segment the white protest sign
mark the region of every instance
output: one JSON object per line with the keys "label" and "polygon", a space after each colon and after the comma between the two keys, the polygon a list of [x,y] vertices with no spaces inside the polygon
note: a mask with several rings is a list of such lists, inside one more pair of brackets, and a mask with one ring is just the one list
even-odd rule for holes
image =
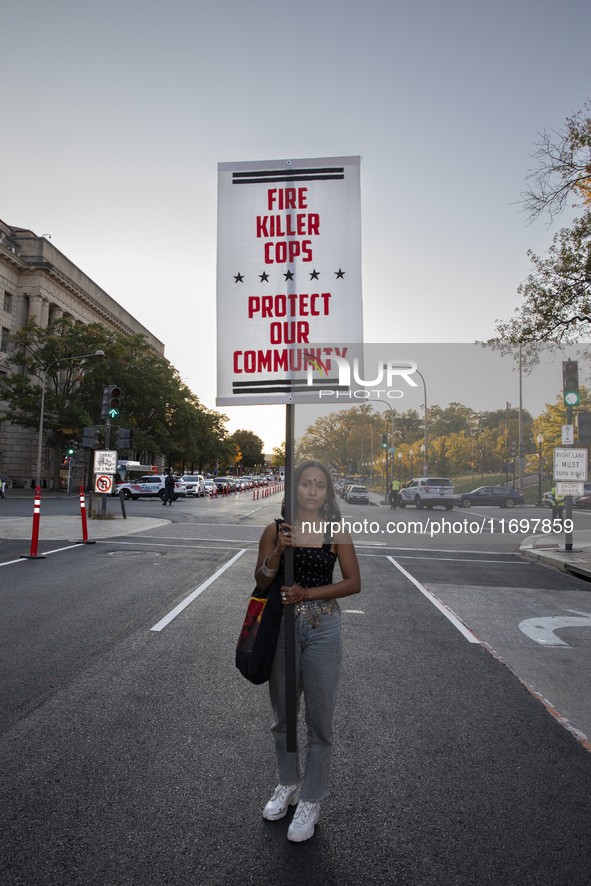
{"label": "white protest sign", "polygon": [[[290,378],[307,367],[305,354],[312,353],[314,342],[334,343],[333,352],[339,355],[341,342],[362,342],[360,191],[360,157],[219,163],[218,199],[217,322],[217,405],[306,402],[306,392],[294,396]],[[327,354],[313,352],[313,357],[326,359]]]}

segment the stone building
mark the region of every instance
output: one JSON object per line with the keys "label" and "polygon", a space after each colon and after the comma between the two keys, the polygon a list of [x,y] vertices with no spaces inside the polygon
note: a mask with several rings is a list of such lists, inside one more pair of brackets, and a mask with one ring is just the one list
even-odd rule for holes
{"label": "stone building", "polygon": [[[8,225],[0,220],[0,471],[7,474],[13,486],[27,487],[34,484],[36,475],[38,434],[30,429],[24,429],[2,420],[7,411],[7,404],[1,400],[3,377],[13,370],[8,361],[10,336],[33,317],[42,326],[62,317],[83,323],[99,322],[124,334],[143,333],[154,352],[164,355],[164,344],[160,341],[54,246],[50,240],[29,230]],[[42,482],[45,487],[49,476],[49,452],[44,449],[42,467]]]}

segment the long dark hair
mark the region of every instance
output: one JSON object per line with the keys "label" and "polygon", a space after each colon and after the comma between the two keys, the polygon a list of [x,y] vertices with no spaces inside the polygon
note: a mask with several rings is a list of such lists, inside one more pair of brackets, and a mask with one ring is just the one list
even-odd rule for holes
{"label": "long dark hair", "polygon": [[[321,469],[325,476],[327,485],[327,493],[325,507],[320,515],[322,519],[331,522],[341,520],[341,513],[336,498],[336,493],[332,478],[327,468],[322,462],[314,460],[302,462],[296,469],[293,476],[293,484],[292,489],[295,502],[295,492],[299,484],[302,475],[305,470],[309,468]],[[285,518],[285,497],[282,502],[281,513],[282,517]]]}

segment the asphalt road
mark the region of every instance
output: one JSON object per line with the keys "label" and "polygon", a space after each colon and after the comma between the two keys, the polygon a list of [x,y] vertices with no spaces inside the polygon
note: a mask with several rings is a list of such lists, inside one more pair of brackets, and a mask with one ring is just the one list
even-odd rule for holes
{"label": "asphalt road", "polygon": [[[128,503],[129,510],[175,521],[159,529],[105,540],[91,546],[69,547],[42,560],[8,564],[15,541],[0,544],[0,629],[0,769],[2,776],[0,871],[1,883],[67,886],[170,886],[261,884],[445,884],[589,884],[591,880],[591,754],[580,733],[591,734],[591,703],[588,698],[591,631],[584,623],[559,628],[553,635],[567,645],[545,645],[523,631],[522,622],[590,614],[589,584],[522,559],[516,552],[521,534],[502,531],[498,519],[535,515],[535,511],[468,514],[473,523],[495,518],[491,532],[425,533],[426,520],[464,519],[464,512],[422,512],[343,506],[346,517],[378,523],[378,530],[356,533],[363,583],[361,595],[342,601],[345,653],[338,707],[331,791],[312,841],[295,846],[284,839],[289,821],[263,822],[261,810],[276,783],[266,688],[248,685],[233,666],[234,647],[249,596],[260,528],[278,512],[279,497],[256,502],[243,496],[223,501],[179,501],[164,511],[159,502]],[[421,523],[423,530],[388,532],[390,520]]]}

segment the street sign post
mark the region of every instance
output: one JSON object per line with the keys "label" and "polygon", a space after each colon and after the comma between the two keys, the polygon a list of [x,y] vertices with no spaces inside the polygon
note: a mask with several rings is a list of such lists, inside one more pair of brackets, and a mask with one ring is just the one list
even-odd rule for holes
{"label": "street sign post", "polygon": [[579,496],[584,494],[584,483],[566,482],[556,481],[556,491],[558,496]]}
{"label": "street sign post", "polygon": [[96,475],[95,480],[95,486],[94,491],[98,493],[105,494],[111,494],[113,487],[113,475],[109,474],[103,474],[101,475]]}
{"label": "street sign post", "polygon": [[116,474],[117,470],[117,450],[97,450],[94,455],[94,474]]}
{"label": "street sign post", "polygon": [[562,425],[561,432],[562,430],[561,441],[564,447],[566,445],[570,446],[574,445],[574,425]]}
{"label": "street sign post", "polygon": [[588,466],[588,449],[568,449],[556,448],[554,451],[554,480],[586,482],[588,478],[587,474]]}

